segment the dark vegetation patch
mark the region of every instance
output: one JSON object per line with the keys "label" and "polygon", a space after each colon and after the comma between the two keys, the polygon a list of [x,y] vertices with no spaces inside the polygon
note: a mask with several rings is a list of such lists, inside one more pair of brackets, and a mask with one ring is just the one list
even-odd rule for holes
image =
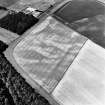
{"label": "dark vegetation patch", "polygon": [[[21,75],[17,72],[6,58],[3,53],[6,49],[9,46],[0,40],[0,105],[50,105],[48,101],[43,97],[34,89],[29,85]],[[0,20],[0,25],[4,27],[9,30],[11,30],[18,33],[19,34],[21,34],[27,29],[36,22],[39,21],[31,16],[33,15],[27,15],[25,18],[25,14],[21,13],[15,14],[17,13],[12,13],[14,14],[7,14],[9,15]]]}
{"label": "dark vegetation patch", "polygon": [[4,28],[8,30],[18,34],[21,35],[28,29],[38,22],[38,19],[36,18],[31,14],[26,14],[22,12],[17,12],[19,13],[12,12],[14,13],[10,13],[1,19],[0,20],[0,27]]}
{"label": "dark vegetation patch", "polygon": [[0,10],[7,10],[7,8],[2,6],[0,6]]}
{"label": "dark vegetation patch", "polygon": [[12,97],[11,94],[10,94],[8,89],[3,82],[1,78],[0,81],[0,105],[15,105]]}
{"label": "dark vegetation patch", "polygon": [[8,88],[9,92],[13,98],[13,100],[15,104],[16,105],[50,105],[48,101],[43,97],[34,89],[28,84],[25,80],[12,66],[7,60],[3,54],[0,54],[0,79],[2,79],[7,88]]}
{"label": "dark vegetation patch", "polygon": [[8,45],[1,41],[0,42],[0,52],[1,54],[4,50],[5,51],[8,46]]}

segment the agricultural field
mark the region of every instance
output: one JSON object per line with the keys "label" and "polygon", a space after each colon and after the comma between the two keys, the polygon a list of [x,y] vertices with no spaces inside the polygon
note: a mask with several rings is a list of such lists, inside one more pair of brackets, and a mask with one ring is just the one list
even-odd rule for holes
{"label": "agricultural field", "polygon": [[105,101],[103,97],[105,96],[105,68],[104,64],[105,60],[104,53],[105,55],[105,4],[105,0],[41,0],[0,0],[0,105],[104,105]]}
{"label": "agricultural field", "polygon": [[[51,104],[34,89],[28,84],[25,80],[16,70],[12,65],[6,58],[3,53],[8,47],[10,43],[11,42],[21,35],[36,23],[38,22],[38,19],[31,15],[24,15],[26,14],[21,12],[17,13],[15,11],[19,11],[20,11],[25,8],[25,6],[32,4],[31,5],[31,6],[38,9],[42,11],[46,10],[48,7],[54,3],[56,2],[52,0],[50,1],[52,2],[45,0],[24,0],[0,0],[0,38],[0,105],[49,105]],[[12,10],[13,11],[11,15],[8,10]],[[34,5],[33,3],[34,1]],[[14,34],[15,33],[17,34]]]}

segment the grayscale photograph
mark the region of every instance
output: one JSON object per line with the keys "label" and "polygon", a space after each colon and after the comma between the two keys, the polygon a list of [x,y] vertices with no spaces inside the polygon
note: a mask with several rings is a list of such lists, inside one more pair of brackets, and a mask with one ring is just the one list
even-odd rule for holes
{"label": "grayscale photograph", "polygon": [[105,0],[0,0],[0,105],[105,105]]}

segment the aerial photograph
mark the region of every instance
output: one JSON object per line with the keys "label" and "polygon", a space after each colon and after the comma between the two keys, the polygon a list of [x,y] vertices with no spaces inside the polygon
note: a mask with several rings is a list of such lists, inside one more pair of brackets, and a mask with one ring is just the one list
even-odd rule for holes
{"label": "aerial photograph", "polygon": [[105,0],[0,0],[0,105],[105,105]]}

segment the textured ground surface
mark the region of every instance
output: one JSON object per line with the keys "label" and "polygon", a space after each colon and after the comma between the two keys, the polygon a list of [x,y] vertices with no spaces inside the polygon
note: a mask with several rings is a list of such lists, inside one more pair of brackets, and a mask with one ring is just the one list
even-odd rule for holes
{"label": "textured ground surface", "polygon": [[[86,42],[87,38],[83,37],[77,33],[70,29],[64,25],[57,21],[53,18],[49,16],[48,18],[35,28],[34,28],[29,32],[25,38],[20,41],[13,50],[13,60],[14,58],[16,62],[22,69],[21,71],[19,68],[19,71],[22,75],[24,71],[24,76],[27,72],[28,77],[27,75],[26,78],[30,77],[35,81],[41,86],[49,92],[53,91],[53,90],[57,84],[58,84],[68,67],[73,61],[76,56],[79,52],[79,51],[85,42]],[[17,69],[18,71],[18,68]]]}
{"label": "textured ground surface", "polygon": [[33,16],[30,14],[25,14],[21,12],[17,13],[13,12],[15,13],[9,14],[1,19],[0,20],[0,27],[4,28],[8,30],[18,34],[18,35],[22,35],[26,30],[27,32],[27,28],[28,29],[34,25],[38,22],[38,19]]}
{"label": "textured ground surface", "polygon": [[[12,66],[7,60],[3,54],[2,52],[8,47],[8,46],[1,41],[0,42],[0,105],[50,105],[48,101],[43,97],[34,89],[28,84],[27,84],[25,80]],[[104,26],[104,20],[103,16],[104,14],[98,16],[99,18],[96,16],[93,17],[88,19],[88,21],[82,18],[78,19],[80,20],[77,19],[77,21],[71,22],[71,27],[78,31],[86,36],[87,34],[88,36],[90,35],[92,39],[91,40],[97,37],[97,42],[98,42],[105,46],[104,37],[102,37],[99,39],[99,34],[102,35],[104,35],[103,32],[104,28],[100,28]],[[38,2],[34,5],[30,5],[33,7],[37,8],[40,10],[44,10],[50,6],[50,4],[52,4],[56,1],[57,2],[60,1],[64,1],[62,0],[58,0],[52,1],[54,0],[21,0],[21,3],[17,2],[17,4],[15,4],[17,0],[0,0],[0,5],[8,8],[8,7],[14,10],[19,10],[23,9],[23,7],[28,5],[29,3],[32,4],[33,1],[37,1]],[[6,27],[6,29],[11,30],[19,34],[23,33],[24,26],[26,26],[25,22],[24,21],[24,17],[21,22],[19,21],[17,20],[19,19],[14,20],[14,16],[11,15],[9,19],[8,17],[1,21],[1,26]],[[0,14],[1,16],[4,11],[3,9],[1,12],[0,10]],[[21,29],[22,30],[21,32],[17,31]],[[87,28],[89,29],[87,33]],[[16,27],[14,30],[13,27]],[[13,23],[16,22],[16,24]],[[86,26],[85,27],[85,28],[82,27]],[[98,32],[96,30],[98,29]],[[89,24],[92,23],[91,25]],[[100,18],[101,16],[101,20]],[[93,33],[97,33],[95,34]],[[32,2],[29,2],[30,1]],[[90,28],[91,27],[93,28]]]}
{"label": "textured ground surface", "polygon": [[[0,42],[0,105],[50,105],[48,101],[37,92],[31,86],[26,83],[25,79],[23,79],[21,75],[17,72],[7,60],[3,54],[3,51],[9,46],[7,45],[1,41]],[[33,21],[35,20],[29,17],[31,17],[30,15],[27,19],[23,14],[20,13],[21,16],[20,17],[15,14],[15,16],[13,15],[6,17],[5,18],[1,20],[1,26],[5,28],[6,29],[10,30],[19,34],[22,34],[24,30],[25,28],[25,30],[29,28],[27,25],[31,24],[32,25],[33,23],[29,22],[33,20]],[[16,0],[0,0],[0,6],[6,7],[6,8],[10,7],[14,10],[18,9],[17,8],[21,10],[21,8],[23,5],[19,7],[18,2],[16,5],[14,4],[18,1]],[[37,6],[38,8],[40,4],[40,8],[44,10],[48,7],[49,7],[49,3],[48,5],[42,1],[40,2],[39,1],[40,0],[35,0],[33,1],[38,1]],[[23,3],[24,4],[30,3],[28,2],[31,0],[24,0]],[[0,13],[0,18],[3,12],[7,9],[3,8],[5,10],[1,10]],[[24,22],[27,21],[27,24]],[[21,28],[21,31],[17,31],[20,30]],[[19,20],[21,18],[21,21]],[[14,6],[12,6],[13,4]],[[18,19],[16,18],[20,18]],[[14,27],[16,28],[13,28]]]}
{"label": "textured ground surface", "polygon": [[[65,6],[60,9],[59,11],[55,12],[55,16],[56,15],[63,19],[63,21],[65,21],[69,23],[69,27],[73,29],[83,35],[87,37],[96,43],[102,46],[103,47],[105,47],[105,34],[104,36],[105,32],[105,8],[104,4],[103,4],[99,2],[96,1],[98,0],[75,0],[71,2]],[[69,10],[71,11],[68,11]]]}
{"label": "textured ground surface", "polygon": [[62,103],[62,105],[105,105],[105,49],[101,47],[89,40],[84,44],[84,46],[83,47],[74,61],[71,65],[61,81],[60,82],[54,91],[53,94],[56,98],[58,101]]}
{"label": "textured ground surface", "polygon": [[0,6],[3,6],[13,10],[19,11],[23,9],[28,6],[31,6],[32,7],[43,11],[50,7],[50,5],[52,5],[63,1],[65,0],[10,0],[12,1],[8,0],[0,0]]}
{"label": "textured ground surface", "polygon": [[1,50],[0,55],[0,105],[50,105],[48,101],[37,92],[29,85],[24,81],[26,80],[22,78],[18,72],[17,74],[17,72],[7,60],[3,54],[2,55],[2,51],[4,51],[8,46],[2,42],[0,42],[0,52]]}

